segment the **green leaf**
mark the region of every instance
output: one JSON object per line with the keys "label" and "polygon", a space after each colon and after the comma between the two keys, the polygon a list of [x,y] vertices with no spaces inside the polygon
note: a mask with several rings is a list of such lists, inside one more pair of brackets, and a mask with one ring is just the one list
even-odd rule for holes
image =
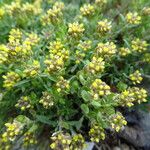
{"label": "green leaf", "polygon": [[89,109],[87,105],[86,104],[82,104],[81,107],[82,111],[86,114],[90,113],[89,112]]}
{"label": "green leaf", "polygon": [[25,80],[23,80],[15,84],[15,87],[20,86],[24,84],[29,82],[31,80],[27,79]]}
{"label": "green leaf", "polygon": [[94,101],[91,102],[91,106],[92,105],[96,108],[100,107],[102,105],[97,101],[92,100]]}
{"label": "green leaf", "polygon": [[127,89],[127,84],[124,83],[120,81],[117,85],[117,87],[119,91],[123,91]]}
{"label": "green leaf", "polygon": [[84,79],[82,75],[79,75],[79,79],[83,86],[84,85],[86,84],[86,80]]}
{"label": "green leaf", "polygon": [[87,102],[91,100],[91,96],[87,91],[83,90],[81,91],[81,95],[85,102]]}

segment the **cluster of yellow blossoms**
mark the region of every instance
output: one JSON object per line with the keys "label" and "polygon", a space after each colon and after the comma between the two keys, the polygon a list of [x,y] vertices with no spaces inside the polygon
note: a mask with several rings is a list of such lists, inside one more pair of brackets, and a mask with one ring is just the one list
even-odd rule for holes
{"label": "cluster of yellow blossoms", "polygon": [[108,42],[106,43],[98,43],[98,46],[96,47],[96,51],[100,57],[105,58],[109,58],[113,57],[116,52],[117,51],[116,46],[113,42]]}
{"label": "cluster of yellow blossoms", "polygon": [[69,84],[70,82],[66,80],[61,76],[59,79],[60,80],[56,83],[56,87],[58,92],[62,92],[66,91],[70,89],[70,85]]}
{"label": "cluster of yellow blossoms", "polygon": [[119,96],[118,103],[120,104],[118,105],[130,107],[134,105],[134,102],[136,102],[140,104],[140,103],[148,101],[147,100],[147,91],[145,89],[141,88],[141,89],[137,87],[134,87],[130,88],[122,92]]}
{"label": "cluster of yellow blossoms", "polygon": [[81,134],[76,134],[71,137],[69,133],[65,133],[65,134],[61,132],[57,133],[55,133],[57,134],[51,137],[51,138],[53,142],[50,146],[51,149],[60,150],[83,150],[81,149],[85,148],[86,144],[85,145],[85,140]]}
{"label": "cluster of yellow blossoms", "polygon": [[47,109],[53,106],[54,104],[53,98],[51,94],[47,92],[44,92],[42,93],[43,95],[40,100],[39,103],[41,103],[45,109]]}
{"label": "cluster of yellow blossoms", "polygon": [[97,5],[101,5],[101,6],[107,3],[107,0],[95,0],[95,4]]}
{"label": "cluster of yellow blossoms", "polygon": [[69,150],[69,147],[71,143],[71,138],[70,134],[65,133],[67,134],[65,134],[61,132],[60,133],[56,133],[56,135],[52,136],[51,139],[53,142],[50,146],[51,149],[60,150]]}
{"label": "cluster of yellow blossoms", "polygon": [[71,143],[70,150],[81,150],[85,148],[86,146],[84,137],[80,134],[76,134],[74,135],[73,135]]}
{"label": "cluster of yellow blossoms", "polygon": [[87,50],[91,49],[91,47],[92,41],[88,40],[86,41],[80,41],[80,42],[77,47],[81,50],[85,51],[89,51]]}
{"label": "cluster of yellow blossoms", "polygon": [[63,44],[62,43],[58,38],[56,41],[50,43],[49,50],[50,55],[47,57],[51,57],[47,59],[43,62],[45,63],[47,68],[46,72],[48,72],[50,74],[56,71],[56,72],[62,69],[64,66],[65,61],[68,60],[69,56],[69,51],[65,49]]}
{"label": "cluster of yellow blossoms", "polygon": [[141,16],[139,16],[137,12],[132,12],[134,13],[130,12],[126,14],[126,21],[130,24],[137,25],[141,23]]}
{"label": "cluster of yellow blossoms", "polygon": [[101,57],[96,58],[98,57],[93,57],[90,63],[86,66],[86,70],[90,73],[94,74],[98,73],[102,73],[103,72],[105,67],[105,63]]}
{"label": "cluster of yellow blossoms", "polygon": [[93,5],[89,4],[84,4],[80,9],[81,15],[84,16],[90,16],[94,14],[95,10]]}
{"label": "cluster of yellow blossoms", "polygon": [[100,79],[95,79],[90,88],[91,90],[91,94],[95,100],[96,100],[105,95],[109,95],[111,92],[110,91],[110,87],[104,82]]}
{"label": "cluster of yellow blossoms", "polygon": [[150,53],[145,53],[143,57],[143,61],[149,63],[150,63]]}
{"label": "cluster of yellow blossoms", "polygon": [[41,13],[42,9],[41,9],[39,4],[38,6],[36,2],[32,4],[28,3],[28,2],[21,4],[21,1],[15,1],[17,2],[13,2],[8,5],[4,5],[4,6],[6,13],[7,13],[12,16],[16,17],[20,15],[18,14],[22,14],[29,15],[31,14],[34,15],[32,14],[36,15],[40,13]]}
{"label": "cluster of yellow blossoms", "polygon": [[19,108],[23,111],[26,111],[24,110],[29,109],[33,107],[30,102],[30,98],[27,96],[22,96],[18,101],[16,105],[14,106],[18,108]]}
{"label": "cluster of yellow blossoms", "polygon": [[9,146],[11,146],[11,142],[15,141],[17,136],[20,135],[21,135],[23,127],[23,125],[19,122],[15,120],[11,123],[7,123],[5,124],[6,128],[6,130],[2,135],[1,139],[1,143],[0,144],[2,144],[0,148],[4,146],[4,149],[8,150],[12,147]]}
{"label": "cluster of yellow blossoms", "polygon": [[33,77],[37,75],[38,75],[40,68],[40,63],[36,60],[34,60],[30,65],[29,63],[26,67],[25,65],[26,68],[23,72],[25,77]]}
{"label": "cluster of yellow blossoms", "polygon": [[111,22],[110,22],[106,19],[103,20],[98,22],[97,28],[98,32],[102,34],[106,33],[110,31],[112,27]]}
{"label": "cluster of yellow blossoms", "polygon": [[23,145],[24,147],[28,147],[28,146],[37,144],[37,141],[34,134],[32,132],[28,131],[29,132],[24,133],[23,138]]}
{"label": "cluster of yellow blossoms", "polygon": [[69,23],[68,27],[69,27],[68,29],[68,33],[71,37],[76,38],[77,38],[77,39],[81,37],[85,29],[84,30],[84,25],[82,24],[77,23],[79,22],[75,22],[73,23]]}
{"label": "cluster of yellow blossoms", "polygon": [[126,56],[131,53],[130,49],[129,48],[121,47],[119,50],[119,55],[124,57],[125,56]]}
{"label": "cluster of yellow blossoms", "polygon": [[144,7],[143,10],[142,10],[144,15],[150,15],[150,7]]}
{"label": "cluster of yellow blossoms", "polygon": [[4,80],[3,85],[3,87],[8,88],[8,89],[14,87],[15,84],[19,81],[20,81],[20,76],[15,72],[11,71],[9,72],[5,75],[2,76]]}
{"label": "cluster of yellow blossoms", "polygon": [[137,70],[132,74],[130,74],[130,77],[129,75],[131,82],[132,80],[133,84],[141,83],[142,79],[143,81],[142,75],[139,70]]}
{"label": "cluster of yellow blossoms", "polygon": [[93,142],[97,142],[97,144],[100,140],[104,140],[105,138],[105,133],[103,128],[98,125],[93,125],[89,132],[89,136],[92,137],[89,139]]}
{"label": "cluster of yellow blossoms", "polygon": [[131,46],[134,52],[135,51],[140,53],[143,52],[147,50],[148,44],[146,41],[141,40],[138,38],[137,38],[131,42]]}
{"label": "cluster of yellow blossoms", "polygon": [[117,112],[115,115],[111,116],[111,126],[114,130],[115,129],[116,132],[119,132],[122,127],[128,124],[127,123],[127,122],[123,116],[120,112]]}
{"label": "cluster of yellow blossoms", "polygon": [[0,47],[0,64],[1,64],[7,61],[8,57],[8,50],[7,46],[6,46],[3,44],[1,44]]}
{"label": "cluster of yellow blossoms", "polygon": [[48,10],[46,14],[41,17],[41,19],[42,25],[46,25],[51,23],[54,24],[60,22],[62,18],[63,14],[63,12],[62,12],[64,8],[64,3],[60,2],[56,2],[51,9]]}

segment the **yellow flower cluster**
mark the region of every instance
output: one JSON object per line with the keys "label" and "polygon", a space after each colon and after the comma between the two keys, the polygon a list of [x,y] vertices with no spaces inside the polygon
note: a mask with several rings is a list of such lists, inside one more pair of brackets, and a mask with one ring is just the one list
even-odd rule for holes
{"label": "yellow flower cluster", "polygon": [[86,70],[90,73],[94,74],[97,73],[102,73],[103,72],[105,67],[105,63],[101,57],[96,58],[98,57],[93,57],[90,63],[86,66]]}
{"label": "yellow flower cluster", "polygon": [[130,24],[137,25],[141,23],[141,16],[139,16],[137,12],[131,13],[133,12],[130,12],[126,14],[126,21]]}
{"label": "yellow flower cluster", "polygon": [[27,65],[25,70],[23,71],[24,75],[24,76],[28,78],[29,77],[35,77],[37,74],[38,76],[38,74],[40,70],[40,63],[36,60],[35,59],[32,63]]}
{"label": "yellow flower cluster", "polygon": [[130,90],[126,90],[122,92],[119,96],[119,102],[120,106],[125,106],[130,107],[134,105],[134,101],[135,101],[134,97],[134,93],[130,92]]}
{"label": "yellow flower cluster", "polygon": [[150,53],[145,53],[143,57],[143,61],[149,63],[150,63]]}
{"label": "yellow flower cluster", "polygon": [[64,60],[64,61],[68,59],[69,57],[69,51],[64,48],[64,46],[60,40],[60,39],[55,40],[57,41],[51,42],[50,43],[49,51],[50,53],[50,58],[53,58],[54,56],[58,56]]}
{"label": "yellow flower cluster", "polygon": [[39,44],[37,43],[41,40],[40,39],[36,33],[30,33],[32,34],[28,34],[28,36],[25,40],[25,43],[31,45],[31,46],[35,46],[37,44]]}
{"label": "yellow flower cluster", "polygon": [[107,3],[107,0],[95,0],[95,4],[98,5],[103,5]]}
{"label": "yellow flower cluster", "polygon": [[146,100],[147,96],[147,91],[145,89],[141,88],[141,89],[137,87],[132,87],[134,88],[130,88],[129,90],[132,94],[133,92],[134,101],[140,104],[140,103],[145,102],[147,102],[147,98]]}
{"label": "yellow flower cluster", "polygon": [[89,51],[87,50],[91,49],[91,47],[92,41],[88,40],[89,41],[80,41],[80,42],[77,47],[82,50],[85,51]]}
{"label": "yellow flower cluster", "polygon": [[0,8],[0,19],[4,16],[5,12],[4,9]]}
{"label": "yellow flower cluster", "polygon": [[140,103],[145,102],[147,101],[146,96],[147,98],[147,91],[145,89],[141,88],[141,89],[137,87],[132,87],[134,88],[130,88],[122,92],[119,96],[118,103],[122,106],[126,106],[130,107],[134,105],[134,102],[136,102],[140,104]]}
{"label": "yellow flower cluster", "polygon": [[69,23],[68,28],[69,26],[68,31],[68,33],[71,37],[76,38],[80,38],[82,35],[85,29],[84,30],[84,25],[82,24],[77,23],[79,22],[75,22],[73,23]]}
{"label": "yellow flower cluster", "polygon": [[83,17],[84,16],[90,16],[94,14],[95,10],[93,5],[89,4],[84,4],[80,9],[80,11]]}
{"label": "yellow flower cluster", "polygon": [[49,60],[50,59],[46,59],[44,62],[46,65],[46,72],[50,74],[61,70],[64,66],[64,62],[63,58],[56,55],[57,56],[55,56]]}
{"label": "yellow flower cluster", "polygon": [[3,87],[8,88],[8,89],[14,87],[15,84],[19,81],[20,81],[20,76],[15,72],[11,71],[9,72],[5,75],[2,76],[4,80]]}
{"label": "yellow flower cluster", "polygon": [[73,135],[71,143],[70,150],[81,150],[85,148],[86,146],[84,137],[80,134],[76,134],[74,135]]}
{"label": "yellow flower cluster", "polygon": [[51,137],[51,139],[53,142],[50,146],[51,149],[58,150],[69,150],[69,147],[71,143],[71,138],[70,134],[66,134],[68,133],[64,134],[61,132],[59,133],[58,133],[55,135]]}
{"label": "yellow flower cluster", "polygon": [[93,143],[94,142],[98,143],[100,140],[104,140],[105,139],[105,135],[104,130],[103,128],[97,125],[93,125],[89,132],[90,139]]}
{"label": "yellow flower cluster", "polygon": [[31,145],[37,144],[37,141],[33,133],[29,131],[27,132],[23,135],[23,146],[26,147],[27,147]]}
{"label": "yellow flower cluster", "polygon": [[112,26],[111,23],[112,22],[110,22],[106,19],[103,20],[98,22],[97,29],[99,33],[104,34],[102,33],[106,33],[110,31],[111,31]]}
{"label": "yellow flower cluster", "polygon": [[115,129],[116,132],[119,132],[122,127],[128,124],[127,123],[127,122],[123,116],[120,112],[117,112],[115,115],[111,116],[111,126],[114,130]]}
{"label": "yellow flower cluster", "polygon": [[117,51],[116,46],[113,42],[109,42],[105,43],[98,43],[98,46],[96,48],[97,53],[101,56],[100,57],[104,58],[108,58],[108,59],[112,57],[113,57],[116,52]]}
{"label": "yellow flower cluster", "polygon": [[62,18],[63,14],[62,10],[64,9],[64,3],[60,2],[56,2],[51,9],[48,10],[46,14],[41,17],[42,26],[43,24],[44,26],[51,23],[54,24],[60,22]]}
{"label": "yellow flower cluster", "polygon": [[27,2],[22,4],[21,5],[21,1],[15,1],[17,2],[13,2],[8,5],[4,5],[4,7],[7,13],[10,15],[16,17],[21,15],[19,14],[32,15],[30,14],[34,15],[32,14],[36,15],[40,13],[41,13],[42,9],[38,6],[41,6],[36,4],[38,3],[35,3],[31,4]]}
{"label": "yellow flower cluster", "polygon": [[22,31],[21,33],[20,29],[11,29],[10,33],[9,34],[9,42],[12,42],[16,40],[21,40],[22,36]]}
{"label": "yellow flower cluster", "polygon": [[134,52],[135,51],[136,51],[140,53],[147,50],[148,43],[146,41],[142,40],[141,40],[138,38],[134,39],[136,40],[131,41],[131,46]]}
{"label": "yellow flower cluster", "polygon": [[111,92],[110,91],[110,87],[104,82],[100,79],[95,79],[95,80],[92,84],[90,88],[91,89],[91,93],[94,99],[96,100],[105,95],[109,95]]}
{"label": "yellow flower cluster", "polygon": [[56,83],[56,87],[58,92],[62,92],[66,91],[70,89],[69,81],[65,80],[62,76],[58,79],[60,80]]}
{"label": "yellow flower cluster", "polygon": [[43,95],[40,100],[39,103],[41,103],[45,109],[47,109],[53,106],[54,104],[53,98],[52,95],[51,96],[48,92],[44,92],[42,93]]}
{"label": "yellow flower cluster", "polygon": [[14,141],[18,135],[20,135],[22,132],[23,125],[21,123],[14,120],[13,123],[7,123],[5,124],[6,128],[6,130],[2,135],[2,142],[6,143],[10,141]]}
{"label": "yellow flower cluster", "polygon": [[16,105],[14,106],[18,108],[19,108],[23,111],[24,111],[33,107],[32,106],[30,103],[30,98],[27,96],[22,96],[18,101]]}
{"label": "yellow flower cluster", "polygon": [[141,83],[141,82],[143,79],[141,74],[139,70],[136,70],[132,75],[131,73],[129,77],[130,79],[133,83],[134,84]]}
{"label": "yellow flower cluster", "polygon": [[142,11],[144,15],[150,15],[150,7],[144,7]]}
{"label": "yellow flower cluster", "polygon": [[8,57],[8,51],[9,51],[7,47],[8,46],[6,46],[2,44],[0,46],[0,64],[1,64],[7,61]]}
{"label": "yellow flower cluster", "polygon": [[129,48],[121,47],[119,50],[119,55],[124,57],[125,56],[126,56],[131,53],[130,49]]}

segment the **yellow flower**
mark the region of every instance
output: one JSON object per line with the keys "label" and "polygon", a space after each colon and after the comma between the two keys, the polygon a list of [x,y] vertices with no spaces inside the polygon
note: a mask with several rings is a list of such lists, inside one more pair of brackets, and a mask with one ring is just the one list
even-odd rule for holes
{"label": "yellow flower", "polygon": [[84,4],[80,9],[81,14],[84,16],[90,16],[94,14],[95,10],[94,11],[94,6],[90,4]]}
{"label": "yellow flower", "polygon": [[77,50],[76,49],[75,55],[76,53],[76,62],[75,60],[76,64],[78,64],[82,61],[85,56],[85,53],[81,51]]}
{"label": "yellow flower", "polygon": [[97,29],[99,33],[105,33],[110,31],[112,27],[111,22],[110,22],[106,19],[103,20],[98,22],[98,24]]}
{"label": "yellow flower", "polygon": [[27,96],[22,96],[18,101],[16,105],[14,106],[18,108],[19,108],[23,111],[27,110],[28,109],[32,108],[31,104],[30,103],[30,98]]}
{"label": "yellow flower", "polygon": [[83,33],[85,29],[84,30],[84,25],[82,24],[77,23],[79,22],[75,22],[73,23],[69,23],[68,27],[69,27],[68,31],[69,35],[75,38],[80,38],[78,37],[82,36]]}
{"label": "yellow flower", "polygon": [[133,84],[141,83],[142,79],[143,79],[140,72],[138,71],[140,70],[136,70],[133,74],[129,74],[131,75],[129,76],[131,81],[133,82]]}
{"label": "yellow flower", "polygon": [[11,29],[9,36],[9,42],[11,42],[17,40],[21,40],[22,36],[22,31],[21,33],[20,29]]}
{"label": "yellow flower", "polygon": [[95,4],[98,5],[103,5],[107,3],[107,0],[95,0]]}
{"label": "yellow flower", "polygon": [[108,42],[106,43],[98,43],[98,46],[96,47],[96,51],[100,57],[108,58],[109,59],[114,56],[114,55],[117,51],[116,46],[113,42]]}
{"label": "yellow flower", "polygon": [[91,47],[92,41],[88,40],[89,41],[80,41],[79,45],[78,43],[78,48],[84,51],[86,51],[90,49],[91,49]]}
{"label": "yellow flower", "polygon": [[145,102],[147,102],[147,98],[146,100],[147,96],[147,91],[145,89],[141,88],[141,89],[137,87],[132,87],[134,88],[129,88],[129,90],[133,95],[135,100],[134,101],[140,104],[140,103]]}
{"label": "yellow flower", "polygon": [[81,150],[85,148],[85,146],[86,146],[84,137],[80,134],[77,134],[73,135],[71,143],[70,150]]}
{"label": "yellow flower", "polygon": [[26,43],[29,43],[29,45],[33,46],[37,44],[38,43],[40,39],[36,33],[30,33],[32,34],[28,34],[28,36],[25,40]]}
{"label": "yellow flower", "polygon": [[33,77],[37,75],[38,75],[38,74],[40,70],[40,63],[36,60],[34,60],[31,64],[27,64],[26,68],[23,72],[26,78],[27,77]]}
{"label": "yellow flower", "polygon": [[39,103],[41,103],[45,109],[47,109],[53,106],[54,104],[53,98],[51,94],[47,92],[42,92],[43,95],[40,100]]}
{"label": "yellow flower", "polygon": [[127,13],[126,17],[126,21],[130,24],[137,25],[141,23],[141,16],[139,16],[137,12],[131,13],[133,12],[128,12],[130,13]]}
{"label": "yellow flower", "polygon": [[147,50],[148,44],[146,41],[142,40],[141,40],[138,38],[137,38],[132,41],[131,42],[132,45],[131,46],[134,52],[135,51],[136,51],[140,53]]}
{"label": "yellow flower", "polygon": [[127,122],[120,112],[117,112],[116,114],[110,117],[111,121],[111,127],[117,131],[115,132],[119,132],[121,128],[125,125],[127,125]]}
{"label": "yellow flower", "polygon": [[4,80],[4,82],[3,87],[7,88],[11,88],[14,87],[15,84],[19,81],[20,81],[20,76],[16,73],[12,71],[9,72],[5,75],[2,76]]}
{"label": "yellow flower", "polygon": [[103,96],[108,95],[112,92],[110,92],[110,87],[104,82],[100,79],[95,79],[93,83],[92,83],[90,87],[91,91],[91,94],[95,100],[96,100]]}
{"label": "yellow flower", "polygon": [[134,105],[134,100],[135,102],[134,95],[134,94],[128,90],[123,91],[119,96],[118,103],[120,106],[125,106],[130,107]]}
{"label": "yellow flower", "polygon": [[62,150],[69,150],[69,147],[71,142],[71,138],[70,134],[67,133],[65,134],[61,132],[55,134],[53,134],[55,135],[51,137],[51,139],[53,142],[50,146],[51,149],[55,149],[55,150],[60,148],[61,146]]}
{"label": "yellow flower", "polygon": [[32,132],[28,131],[24,133],[23,138],[23,146],[26,147],[36,144],[37,144],[37,141],[34,134]]}
{"label": "yellow flower", "polygon": [[105,133],[103,128],[97,125],[93,125],[89,132],[90,140],[93,142],[99,143],[100,140],[104,140],[105,138]]}
{"label": "yellow flower", "polygon": [[5,45],[1,44],[0,47],[0,64],[1,64],[7,61],[8,57],[8,51],[9,51],[7,47]]}
{"label": "yellow flower", "polygon": [[119,50],[119,55],[124,57],[125,56],[126,56],[131,53],[130,49],[123,47],[122,46]]}
{"label": "yellow flower", "polygon": [[150,53],[145,53],[143,57],[143,61],[149,63],[150,63]]}
{"label": "yellow flower", "polygon": [[60,92],[64,92],[70,89],[69,81],[65,80],[62,76],[59,78],[59,80],[56,84],[57,91]]}
{"label": "yellow flower", "polygon": [[142,11],[144,15],[150,15],[150,7],[144,7]]}
{"label": "yellow flower", "polygon": [[103,72],[105,67],[105,63],[101,57],[93,57],[91,62],[86,66],[86,70],[90,73],[94,74],[97,73],[102,73]]}
{"label": "yellow flower", "polygon": [[53,8],[57,8],[58,9],[63,10],[65,6],[63,2],[58,2],[60,1],[56,2],[55,2],[53,6]]}

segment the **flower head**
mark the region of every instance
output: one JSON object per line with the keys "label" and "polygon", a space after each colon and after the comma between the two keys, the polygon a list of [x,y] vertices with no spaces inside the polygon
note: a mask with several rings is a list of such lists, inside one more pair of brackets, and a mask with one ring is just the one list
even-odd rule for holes
{"label": "flower head", "polygon": [[128,14],[127,12],[126,19],[129,24],[137,25],[141,23],[141,16],[139,16],[137,12],[131,13],[133,12],[129,12]]}
{"label": "flower head", "polygon": [[80,9],[81,14],[84,16],[90,16],[94,14],[95,10],[94,11],[94,6],[90,4],[84,4]]}

